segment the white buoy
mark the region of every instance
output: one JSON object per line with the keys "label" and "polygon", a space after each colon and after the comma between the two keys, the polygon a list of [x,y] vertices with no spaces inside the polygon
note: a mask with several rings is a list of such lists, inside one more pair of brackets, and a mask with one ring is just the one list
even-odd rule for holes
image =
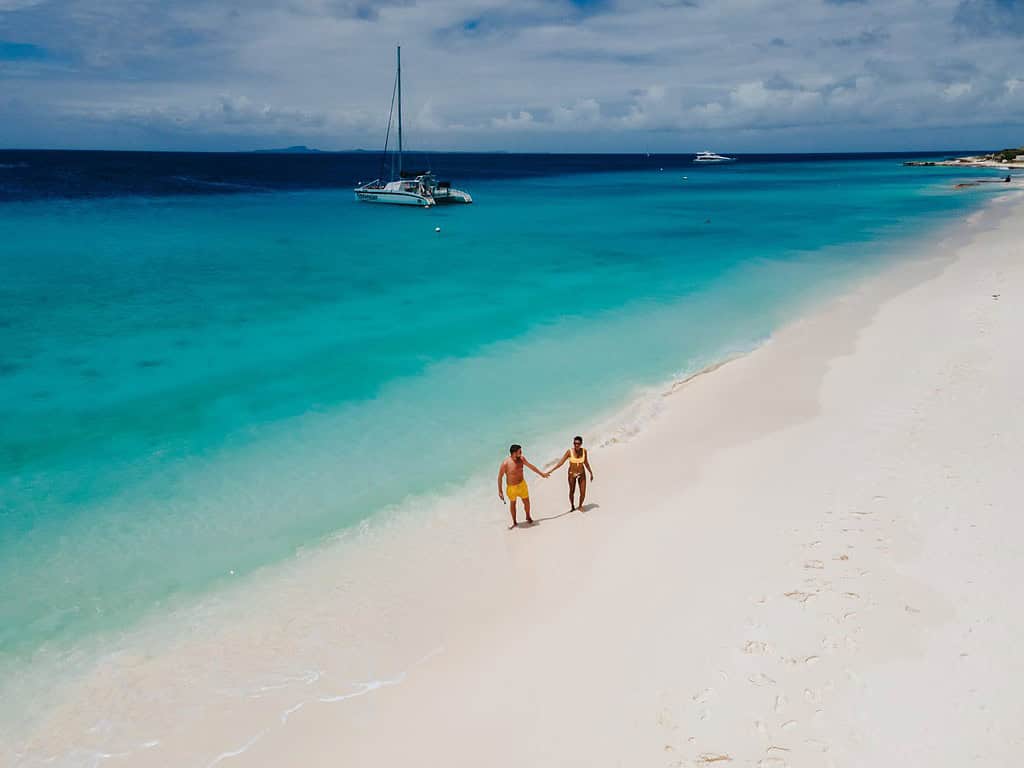
{"label": "white buoy", "polygon": [[441,228],[438,226],[436,226],[434,230],[437,233],[441,232]]}

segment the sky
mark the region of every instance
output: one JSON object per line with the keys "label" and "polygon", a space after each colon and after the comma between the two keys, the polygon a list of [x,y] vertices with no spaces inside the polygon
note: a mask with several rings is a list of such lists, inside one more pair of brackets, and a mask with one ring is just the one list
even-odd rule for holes
{"label": "sky", "polygon": [[198,150],[244,150],[300,144],[331,150],[382,147],[394,79],[395,45],[402,44],[406,143],[418,149],[482,151],[687,152],[705,149],[738,152],[857,151],[999,148],[1024,144],[1024,0],[519,0],[503,3],[483,0],[0,0],[0,147]]}

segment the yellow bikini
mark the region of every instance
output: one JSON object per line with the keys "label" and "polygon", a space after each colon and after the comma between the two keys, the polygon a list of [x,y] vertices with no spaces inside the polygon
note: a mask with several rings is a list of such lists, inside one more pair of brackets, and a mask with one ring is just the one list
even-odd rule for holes
{"label": "yellow bikini", "polygon": [[582,449],[583,451],[582,456],[577,458],[574,453],[574,449],[570,449],[569,454],[569,458],[570,466],[569,470],[571,475],[582,475],[584,472],[584,467],[587,457],[587,453],[586,449]]}

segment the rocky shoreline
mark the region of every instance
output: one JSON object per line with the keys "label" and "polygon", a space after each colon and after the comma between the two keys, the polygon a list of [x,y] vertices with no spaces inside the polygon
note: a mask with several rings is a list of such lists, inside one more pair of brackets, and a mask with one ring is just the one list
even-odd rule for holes
{"label": "rocky shoreline", "polygon": [[1005,150],[999,153],[986,155],[968,156],[935,161],[904,161],[903,166],[940,166],[986,168],[994,168],[1012,170],[1024,170],[1024,147],[1011,160],[1008,153],[1013,150]]}

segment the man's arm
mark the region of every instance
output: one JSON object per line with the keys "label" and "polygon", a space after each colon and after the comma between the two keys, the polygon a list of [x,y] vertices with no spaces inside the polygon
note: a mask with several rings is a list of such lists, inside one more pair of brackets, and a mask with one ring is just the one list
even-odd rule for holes
{"label": "man's arm", "polygon": [[559,462],[548,470],[549,473],[551,473],[558,469],[568,460],[569,456],[569,450],[566,450]]}
{"label": "man's arm", "polygon": [[546,478],[550,475],[546,473],[540,470],[532,464],[523,456],[523,464],[540,476]]}
{"label": "man's arm", "polygon": [[584,464],[586,468],[589,471],[591,482],[594,478],[594,474],[592,469],[589,463],[589,451],[587,451],[584,458]]}
{"label": "man's arm", "polygon": [[505,462],[503,461],[499,468],[499,472],[497,478],[498,495],[500,499],[504,502],[505,501],[502,484],[502,480],[505,475],[507,470]]}

